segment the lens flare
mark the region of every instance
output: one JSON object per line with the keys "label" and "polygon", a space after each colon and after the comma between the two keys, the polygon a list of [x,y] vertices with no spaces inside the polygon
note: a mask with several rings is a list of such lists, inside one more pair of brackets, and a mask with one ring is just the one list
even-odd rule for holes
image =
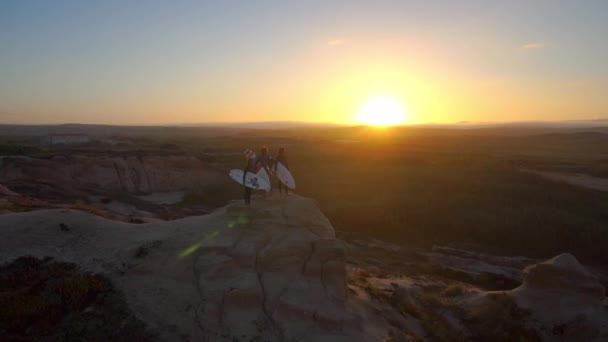
{"label": "lens flare", "polygon": [[[205,235],[201,241],[194,244],[185,249],[178,254],[178,259],[184,258],[194,253],[205,243],[214,239],[219,235],[223,228],[219,228]],[[243,226],[249,224],[251,220],[248,215],[239,215],[236,219],[229,222],[225,225],[229,229],[234,229],[239,226]]]}

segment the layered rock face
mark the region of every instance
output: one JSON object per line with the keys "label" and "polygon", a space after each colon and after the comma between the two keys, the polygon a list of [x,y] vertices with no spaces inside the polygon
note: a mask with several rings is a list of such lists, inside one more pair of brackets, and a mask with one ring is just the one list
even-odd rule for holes
{"label": "layered rock face", "polygon": [[591,302],[604,300],[605,294],[605,288],[601,285],[596,276],[591,274],[579,263],[575,257],[568,253],[564,253],[544,262],[532,265],[524,269],[523,276],[523,283],[520,292],[533,290],[554,291],[558,291],[569,295],[583,298],[586,297]]}
{"label": "layered rock face", "polygon": [[343,246],[334,236],[334,229],[312,200],[292,195],[282,199],[277,195],[262,199],[255,198],[251,207],[236,203],[220,209],[209,215],[194,217],[173,221],[134,225],[108,220],[75,210],[47,210],[0,216],[0,262],[6,262],[23,255],[49,256],[59,261],[75,262],[84,269],[105,274],[124,292],[130,307],[137,317],[149,325],[165,340],[250,341],[378,341],[396,333],[367,303],[348,293]]}
{"label": "layered rock face", "polygon": [[285,206],[280,202],[253,208],[255,215],[249,215],[251,209],[231,208],[228,213],[234,222],[243,222],[244,227],[241,233],[228,240],[203,246],[196,262],[196,268],[203,301],[200,317],[201,322],[216,339],[226,334],[248,339],[258,337],[293,340],[310,339],[334,334],[337,339],[344,331],[360,331],[361,318],[349,311],[343,245],[335,237],[328,220],[305,208],[313,208],[307,199],[289,199],[301,203],[295,206]]}
{"label": "layered rock face", "polygon": [[196,184],[206,183],[210,184],[217,180],[219,175],[198,159],[191,157],[172,156],[130,157],[117,157],[58,156],[48,159],[43,159],[24,157],[3,157],[0,161],[0,181],[7,185],[16,182],[32,184],[44,184],[53,186],[59,189],[69,188],[80,189],[102,189],[110,191],[144,192],[159,191],[173,191],[186,189]]}
{"label": "layered rock face", "polygon": [[518,303],[522,307],[530,310],[541,324],[541,331],[549,330],[548,338],[575,341],[603,340],[608,329],[608,313],[604,307],[606,297],[605,290],[596,277],[588,272],[571,254],[565,253],[544,262],[528,266],[523,273],[523,284],[512,292]]}

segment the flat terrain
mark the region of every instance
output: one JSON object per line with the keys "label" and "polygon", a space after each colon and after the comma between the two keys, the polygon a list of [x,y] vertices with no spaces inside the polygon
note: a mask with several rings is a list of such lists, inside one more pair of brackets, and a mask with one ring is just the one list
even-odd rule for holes
{"label": "flat terrain", "polygon": [[[186,127],[146,127],[68,126],[52,129],[77,131],[91,135],[94,142],[83,146],[53,147],[41,146],[39,142],[43,129],[0,127],[5,134],[0,141],[3,155],[28,155],[34,158],[81,155],[93,158],[139,158],[145,166],[160,158],[196,158],[204,169],[220,177],[231,169],[243,167],[241,152],[244,148],[258,148],[265,144],[273,154],[280,147],[286,147],[290,167],[297,181],[296,192],[315,199],[338,231],[363,233],[369,236],[403,244],[422,246],[441,244],[493,253],[514,254],[537,258],[548,258],[568,250],[586,263],[608,264],[608,254],[603,246],[608,244],[608,193],[599,188],[608,179],[608,136],[606,128],[538,128],[512,127],[475,129],[412,128],[375,129],[360,127],[253,129]],[[111,193],[109,198],[130,205],[136,215],[144,212],[161,219],[171,219],[204,212],[241,196],[241,188],[230,180],[212,181],[191,177],[191,185],[162,191],[182,191],[183,197],[169,201],[147,196],[158,191]],[[116,145],[106,145],[98,141],[113,135],[124,136],[126,141]],[[27,193],[27,187],[13,190]]]}

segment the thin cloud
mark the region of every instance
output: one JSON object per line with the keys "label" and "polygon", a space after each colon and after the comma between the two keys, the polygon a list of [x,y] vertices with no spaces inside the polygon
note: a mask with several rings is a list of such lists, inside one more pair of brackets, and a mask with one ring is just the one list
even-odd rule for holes
{"label": "thin cloud", "polygon": [[342,45],[346,42],[345,41],[340,39],[334,39],[336,40],[331,40],[327,42],[327,45],[331,46],[335,46]]}
{"label": "thin cloud", "polygon": [[546,44],[541,42],[532,42],[534,43],[529,43],[522,46],[522,48],[527,49],[540,49],[546,47]]}

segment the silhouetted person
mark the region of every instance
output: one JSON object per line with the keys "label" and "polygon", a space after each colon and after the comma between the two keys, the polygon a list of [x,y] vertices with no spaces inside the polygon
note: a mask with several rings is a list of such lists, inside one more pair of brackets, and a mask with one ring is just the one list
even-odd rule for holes
{"label": "silhouetted person", "polygon": [[267,173],[270,171],[269,169],[271,157],[268,153],[268,149],[266,146],[262,146],[260,150],[260,154],[256,157],[256,161],[255,166],[258,171],[262,166],[266,171]]}
{"label": "silhouetted person", "polygon": [[[268,152],[268,148],[266,146],[262,146],[260,150],[260,154],[258,155],[257,156],[254,165],[255,170],[254,173],[259,173],[262,167],[265,170],[267,175],[271,174],[270,173],[270,169],[269,169],[271,161],[271,158]],[[263,196],[264,197],[266,196],[267,192],[268,191],[264,191]],[[269,178],[265,179],[270,183],[270,179]]]}
{"label": "silhouetted person", "polygon": [[245,185],[246,177],[248,172],[253,173],[254,171],[254,162],[253,158],[247,158],[247,162],[245,168],[243,169],[244,173],[243,174],[244,196],[244,200],[246,205],[250,205],[251,199],[252,188],[249,187]]}
{"label": "silhouetted person", "polygon": [[[279,148],[278,154],[275,158],[273,168],[274,173],[276,176],[277,167],[279,162],[288,169],[289,169],[285,152],[285,149],[281,147],[282,148]],[[282,194],[282,190],[284,187],[286,195],[288,195],[289,189],[286,185],[283,184],[279,178],[278,182],[278,186],[280,194]]]}

